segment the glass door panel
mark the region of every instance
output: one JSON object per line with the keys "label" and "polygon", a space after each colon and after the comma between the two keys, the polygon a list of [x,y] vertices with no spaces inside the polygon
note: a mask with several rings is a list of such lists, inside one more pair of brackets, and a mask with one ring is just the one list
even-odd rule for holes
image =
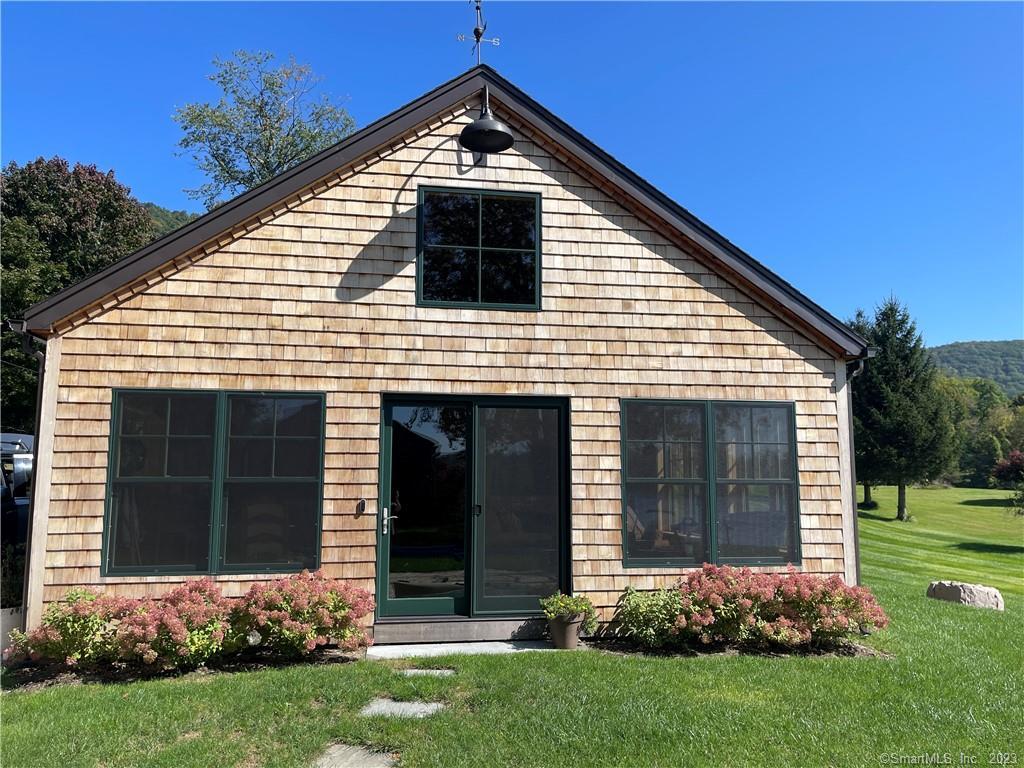
{"label": "glass door panel", "polygon": [[466,567],[467,517],[470,490],[467,446],[471,421],[471,406],[449,404],[421,403],[385,405],[385,463],[381,514],[388,517],[386,529],[380,520],[382,578],[387,586],[382,595],[380,616],[468,614]]}
{"label": "glass door panel", "polygon": [[536,613],[539,609],[538,600],[559,590],[561,583],[563,484],[564,472],[562,410],[556,406],[536,407],[519,405],[493,406],[478,406],[476,452],[475,560],[473,592],[473,613]]}

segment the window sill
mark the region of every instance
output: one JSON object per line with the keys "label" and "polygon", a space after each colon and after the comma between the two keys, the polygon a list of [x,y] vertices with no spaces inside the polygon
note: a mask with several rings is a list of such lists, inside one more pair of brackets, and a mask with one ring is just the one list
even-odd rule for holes
{"label": "window sill", "polygon": [[630,569],[663,568],[696,569],[701,567],[706,561],[688,560],[656,559],[646,560],[633,559],[621,561],[624,569]]}
{"label": "window sill", "polygon": [[318,570],[321,565],[307,566],[263,566],[258,564],[241,568],[227,568],[215,570],[173,569],[153,569],[147,568],[129,569],[101,570],[101,578],[107,578],[116,579],[138,577],[157,577],[164,578],[206,576],[214,577],[223,576],[249,576],[253,578],[259,578],[267,575],[294,574],[307,570],[312,572]]}
{"label": "window sill", "polygon": [[783,567],[791,565],[797,568],[802,568],[802,560],[770,559],[721,559],[713,564],[708,561],[661,560],[650,560],[644,561],[634,560],[622,560],[623,569],[656,569],[660,568],[687,569],[699,569],[705,564],[720,566],[747,567]]}
{"label": "window sill", "polygon": [[538,304],[503,304],[472,302],[452,302],[430,301],[419,299],[416,303],[416,307],[429,308],[452,309],[463,309],[494,310],[517,312],[540,312],[542,307]]}
{"label": "window sill", "polygon": [[798,568],[802,567],[802,561],[798,559],[794,560],[773,558],[759,559],[735,559],[723,558],[718,561],[717,565],[723,566],[727,565],[737,567],[748,567],[763,566],[784,567],[790,565]]}

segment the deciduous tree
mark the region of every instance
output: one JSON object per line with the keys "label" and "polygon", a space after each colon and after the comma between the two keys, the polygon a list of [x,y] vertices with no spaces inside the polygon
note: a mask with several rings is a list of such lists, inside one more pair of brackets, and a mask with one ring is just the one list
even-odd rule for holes
{"label": "deciduous tree", "polygon": [[[93,165],[69,165],[67,161],[56,156],[19,165],[12,162],[4,168],[0,180],[0,249],[2,255],[0,299],[4,318],[18,318],[31,305],[55,293],[149,242],[153,226],[144,209],[115,178],[113,172],[102,172]],[[30,432],[34,431],[37,365],[33,357],[23,352],[21,338],[5,327],[2,332],[0,398],[4,431]]]}
{"label": "deciduous tree", "polygon": [[1018,450],[1010,451],[1009,457],[997,462],[992,471],[992,477],[994,484],[1001,488],[1014,488],[1024,483],[1024,453]]}
{"label": "deciduous tree", "polygon": [[174,118],[185,132],[178,145],[192,156],[197,166],[210,180],[196,189],[186,191],[191,197],[203,200],[209,210],[225,199],[253,188],[285,171],[350,134],[354,128],[354,120],[343,107],[333,104],[326,94],[314,95],[320,80],[308,65],[297,63],[293,58],[287,63],[274,68],[272,53],[237,51],[231,59],[214,59],[215,71],[208,78],[221,89],[222,95],[217,103],[191,103],[176,111]]}

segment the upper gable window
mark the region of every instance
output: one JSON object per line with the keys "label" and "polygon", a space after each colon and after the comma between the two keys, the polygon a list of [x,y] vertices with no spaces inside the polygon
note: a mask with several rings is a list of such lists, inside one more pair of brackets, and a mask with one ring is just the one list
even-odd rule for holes
{"label": "upper gable window", "polygon": [[540,196],[533,193],[496,192],[456,189],[420,188],[419,220],[418,299],[424,305],[471,306],[535,309],[540,307]]}

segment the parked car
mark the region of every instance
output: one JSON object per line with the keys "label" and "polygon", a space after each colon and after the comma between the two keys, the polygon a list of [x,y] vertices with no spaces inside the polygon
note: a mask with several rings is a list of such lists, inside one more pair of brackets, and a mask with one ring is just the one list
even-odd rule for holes
{"label": "parked car", "polygon": [[33,473],[33,437],[29,435],[4,433],[0,438],[0,475],[2,479],[2,489],[0,493],[0,548],[2,552],[2,582],[0,586],[0,606],[5,607],[15,607],[21,604]]}

